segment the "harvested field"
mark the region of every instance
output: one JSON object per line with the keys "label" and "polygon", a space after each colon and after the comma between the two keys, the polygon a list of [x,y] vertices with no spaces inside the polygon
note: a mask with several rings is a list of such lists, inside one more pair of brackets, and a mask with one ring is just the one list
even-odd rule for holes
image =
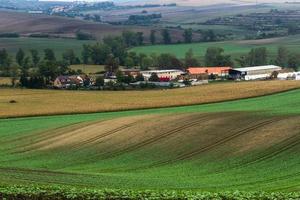
{"label": "harvested field", "polygon": [[[225,101],[260,96],[270,94],[293,89],[300,88],[300,81],[259,81],[257,82],[225,83],[219,84],[212,84],[203,86],[169,90],[141,91],[121,91],[117,92],[103,91],[96,92],[74,91],[37,90],[5,89],[0,89],[0,118],[28,116],[47,115],[79,113],[86,113],[110,111],[127,110],[150,108],[157,108],[188,105],[200,104]],[[19,103],[13,104],[9,103],[10,100],[15,100]]]}

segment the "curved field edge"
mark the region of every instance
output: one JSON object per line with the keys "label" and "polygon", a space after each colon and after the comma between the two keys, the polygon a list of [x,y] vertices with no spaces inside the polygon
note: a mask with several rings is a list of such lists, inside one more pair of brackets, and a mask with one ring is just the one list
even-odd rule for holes
{"label": "curved field edge", "polygon": [[235,191],[214,193],[212,192],[190,191],[166,190],[114,190],[108,189],[100,190],[81,188],[64,187],[58,186],[54,187],[22,186],[12,186],[10,187],[0,186],[0,199],[4,199],[17,200],[21,199],[26,200],[32,199],[49,200],[58,199],[73,200],[86,199],[90,200],[109,199],[170,199],[187,199],[210,200],[210,199],[217,200],[221,200],[228,199],[232,200],[251,199],[263,199],[267,200],[280,199],[282,200],[287,199],[292,200],[300,198],[300,193],[294,192],[289,193],[277,192],[270,193],[264,192],[251,192]]}
{"label": "curved field edge", "polygon": [[[0,89],[0,118],[26,117],[33,116],[44,116],[70,114],[80,114],[117,111],[137,110],[155,108],[161,108],[183,106],[205,104],[243,99],[273,94],[300,88],[300,81],[257,81],[253,82],[229,83],[212,84],[196,87],[192,87],[180,89],[147,91],[116,91],[112,92],[106,91],[99,92],[79,91],[65,91],[41,90]],[[8,103],[14,99],[17,103],[14,104]]]}

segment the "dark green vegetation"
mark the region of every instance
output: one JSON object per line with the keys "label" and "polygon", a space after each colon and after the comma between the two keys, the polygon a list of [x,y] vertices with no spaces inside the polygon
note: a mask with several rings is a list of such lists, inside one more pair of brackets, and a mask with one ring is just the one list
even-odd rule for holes
{"label": "dark green vegetation", "polygon": [[300,193],[282,193],[278,192],[274,193],[256,192],[225,192],[215,193],[205,192],[183,191],[178,191],[162,190],[158,191],[150,190],[143,191],[125,190],[110,190],[108,189],[104,190],[82,189],[67,187],[52,187],[48,188],[42,187],[15,187],[4,187],[0,188],[0,198],[9,199],[36,199],[43,200],[66,199],[79,200],[86,199],[90,200],[109,199],[191,199],[206,200],[210,199],[219,200],[229,199],[231,200],[254,199],[263,199],[267,200],[280,199],[300,199]]}
{"label": "dark green vegetation", "polygon": [[264,97],[206,105],[107,113],[26,118],[0,120],[0,138],[1,142],[0,153],[0,183],[7,185],[19,184],[66,185],[78,187],[103,188],[116,188],[137,190],[152,189],[192,189],[203,191],[298,191],[300,182],[299,169],[299,120],[300,108],[299,103],[300,89],[288,92]]}

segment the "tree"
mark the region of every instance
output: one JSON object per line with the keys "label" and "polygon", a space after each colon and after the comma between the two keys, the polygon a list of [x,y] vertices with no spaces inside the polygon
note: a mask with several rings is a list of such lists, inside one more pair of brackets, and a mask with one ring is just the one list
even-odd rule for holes
{"label": "tree", "polygon": [[184,68],[184,64],[178,59],[173,55],[169,54],[161,54],[161,55],[157,57],[157,67],[160,69],[166,69],[164,70],[171,69],[182,69]]}
{"label": "tree", "polygon": [[280,46],[277,51],[277,53],[276,64],[282,67],[288,67],[289,55],[289,53],[286,47],[282,46]]}
{"label": "tree", "polygon": [[184,39],[185,43],[191,43],[193,39],[193,33],[192,29],[186,29],[183,34]]}
{"label": "tree", "polygon": [[53,50],[48,48],[44,50],[44,60],[52,62],[55,62],[56,60],[56,58]]}
{"label": "tree", "polygon": [[164,44],[171,44],[172,42],[169,30],[167,29],[163,29],[161,33],[163,40]]}
{"label": "tree", "polygon": [[204,36],[202,36],[204,41],[213,42],[211,41],[216,41],[216,36],[213,30],[210,30],[202,32],[202,35]]}
{"label": "tree", "polygon": [[154,82],[159,82],[160,80],[160,79],[157,74],[158,73],[152,73],[149,79],[149,81]]}
{"label": "tree", "polygon": [[83,47],[83,49],[81,53],[82,58],[82,62],[85,64],[88,64],[89,60],[91,56],[91,49],[90,45],[84,44]]}
{"label": "tree", "polygon": [[261,47],[259,48],[255,48],[251,50],[248,56],[249,61],[249,65],[251,66],[255,66],[264,65],[268,64],[268,60],[267,49],[265,47]]}
{"label": "tree", "polygon": [[99,88],[103,86],[104,86],[104,78],[101,76],[100,76],[96,78],[95,85]]}
{"label": "tree", "polygon": [[9,75],[9,68],[12,62],[12,60],[9,55],[5,49],[1,49],[3,50],[0,50],[0,70],[2,71],[2,75],[6,76]]}
{"label": "tree", "polygon": [[24,61],[25,55],[24,51],[20,48],[17,53],[16,56],[16,61],[20,67],[21,66],[22,66]]}
{"label": "tree", "polygon": [[130,68],[134,67],[135,64],[133,58],[129,56],[127,56],[125,60],[124,66],[125,64],[126,68]]}
{"label": "tree", "polygon": [[142,58],[140,66],[141,70],[146,70],[153,66],[153,59],[150,57],[146,57]]}
{"label": "tree", "polygon": [[11,83],[13,87],[16,85],[16,81],[20,74],[19,73],[19,67],[16,65],[14,65],[10,67],[10,71]]}
{"label": "tree", "polygon": [[295,54],[291,54],[289,57],[288,62],[288,67],[294,69],[296,71],[300,70],[299,69],[300,63],[300,55]]}
{"label": "tree", "polygon": [[288,27],[288,33],[289,35],[293,35],[298,33],[298,28],[297,24],[289,24]]}
{"label": "tree", "polygon": [[33,67],[37,67],[38,64],[40,60],[39,54],[37,50],[33,49],[31,51],[30,49],[32,63],[33,65]]}
{"label": "tree", "polygon": [[217,47],[211,47],[207,49],[205,56],[205,64],[208,66],[233,66],[233,61],[232,63],[231,56],[229,55],[224,55],[224,49]]}
{"label": "tree", "polygon": [[137,45],[143,45],[144,41],[144,33],[142,32],[138,32],[136,33],[137,41]]}
{"label": "tree", "polygon": [[77,62],[78,60],[73,50],[71,49],[67,50],[63,53],[62,58],[63,56],[63,58],[69,65],[78,64]]}
{"label": "tree", "polygon": [[185,66],[186,68],[191,67],[199,66],[199,62],[198,61],[194,56],[193,50],[191,49],[190,48],[188,52],[186,52],[185,57]]}
{"label": "tree", "polygon": [[91,47],[91,59],[94,65],[95,64],[105,64],[106,60],[111,53],[111,51],[109,47],[105,44],[101,43],[97,43],[97,44]]}
{"label": "tree", "polygon": [[110,73],[114,73],[118,71],[119,67],[119,60],[116,56],[115,58],[111,53],[110,55],[108,55],[106,62],[105,70],[109,73],[112,74]]}
{"label": "tree", "polygon": [[125,43],[122,37],[116,37],[108,36],[110,37],[105,37],[103,40],[104,44],[106,44],[110,49],[113,56],[118,58],[120,63],[123,64],[127,54],[127,51]]}
{"label": "tree", "polygon": [[151,30],[150,37],[150,41],[153,46],[156,42],[156,31],[155,30]]}
{"label": "tree", "polygon": [[38,66],[40,75],[46,78],[46,83],[48,83],[52,80],[53,81],[60,73],[60,71],[57,64],[54,62],[47,60],[43,60],[45,61],[40,62]]}

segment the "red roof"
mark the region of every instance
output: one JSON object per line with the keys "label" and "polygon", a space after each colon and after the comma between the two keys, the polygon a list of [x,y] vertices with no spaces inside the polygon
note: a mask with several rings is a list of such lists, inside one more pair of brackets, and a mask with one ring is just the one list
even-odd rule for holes
{"label": "red roof", "polygon": [[188,68],[188,72],[191,74],[201,74],[205,73],[212,74],[217,74],[228,73],[229,70],[233,68],[230,67],[190,67],[192,68]]}

